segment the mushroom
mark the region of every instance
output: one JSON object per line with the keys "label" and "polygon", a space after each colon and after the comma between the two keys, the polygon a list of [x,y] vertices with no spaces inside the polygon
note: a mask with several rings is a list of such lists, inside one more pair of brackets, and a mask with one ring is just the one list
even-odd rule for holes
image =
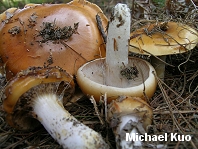
{"label": "mushroom", "polygon": [[[151,57],[151,62],[154,67],[159,78],[164,79],[164,75],[165,67],[164,61],[166,60],[166,55],[176,54],[180,53],[187,52],[195,47],[198,42],[198,35],[197,31],[190,27],[186,25],[180,23],[172,22],[162,22],[158,23],[155,23],[144,26],[131,33],[130,42],[130,46],[129,51],[136,53],[148,55],[154,55],[152,56]],[[153,57],[153,56],[157,56],[158,58]]]}
{"label": "mushroom", "polygon": [[[149,63],[144,60],[137,58],[128,58],[128,44],[130,36],[130,11],[127,5],[118,3],[114,8],[109,24],[106,47],[106,58],[96,59],[85,64],[78,69],[77,74],[77,82],[80,87],[84,93],[89,95],[97,101],[101,100],[100,99],[101,95],[106,95],[107,102],[110,103],[108,107],[108,113],[109,121],[110,125],[114,128],[114,132],[116,137],[116,142],[117,148],[130,148],[133,146],[141,146],[142,143],[138,141],[134,144],[128,143],[124,140],[126,139],[124,129],[128,127],[128,133],[136,133],[140,131],[140,130],[146,132],[146,127],[151,124],[152,120],[152,110],[146,102],[146,100],[152,97],[156,89],[157,84],[156,79],[154,75],[155,71],[153,67]],[[136,96],[133,99],[132,96]]]}
{"label": "mushroom", "polygon": [[0,19],[1,23],[3,21],[5,21],[11,18],[12,16],[13,18],[13,14],[16,10],[17,12],[17,8],[10,8],[8,9],[4,12],[0,14]]}
{"label": "mushroom", "polygon": [[148,126],[151,125],[152,121],[153,113],[152,109],[145,101],[138,97],[130,97],[122,96],[112,101],[108,106],[108,120],[112,128],[115,135],[116,145],[117,149],[127,149],[131,148],[132,149],[136,147],[142,147],[143,145],[142,141],[140,139],[139,141],[139,136],[145,134]]}
{"label": "mushroom", "polygon": [[76,77],[77,78],[77,82],[83,92],[87,95],[93,95],[96,101],[100,101],[100,96],[107,93],[107,99],[109,104],[113,99],[116,99],[119,95],[132,96],[140,97],[146,100],[148,98],[152,97],[156,89],[157,82],[154,75],[155,71],[153,67],[147,62],[141,59],[137,58],[128,58],[128,41],[130,37],[130,11],[126,4],[117,4],[113,10],[114,10],[112,18],[109,23],[108,33],[106,47],[106,58],[102,58],[96,59],[85,64],[78,69]]}
{"label": "mushroom", "polygon": [[[122,73],[123,75],[122,79],[115,79],[112,81],[112,85],[106,85],[105,82],[105,77],[107,77],[104,72],[105,70],[105,60],[106,59],[102,58],[101,59],[97,59],[89,62],[85,64],[81,67],[79,69],[77,72],[77,77],[76,75],[77,82],[83,93],[87,95],[93,95],[96,101],[100,100],[101,95],[107,94],[108,103],[115,99],[119,96],[123,95],[140,97],[146,100],[152,97],[156,89],[157,83],[157,82],[154,75],[155,71],[153,67],[147,61],[137,58],[129,58],[129,64],[132,65],[128,67],[124,69],[123,69]],[[121,81],[125,79],[128,81],[125,84]],[[122,84],[120,83],[123,83],[122,86],[118,86]]]}
{"label": "mushroom", "polygon": [[105,56],[105,46],[96,22],[96,15],[99,15],[102,21],[103,28],[107,25],[107,19],[98,6],[85,0],[73,0],[72,2],[65,4],[28,4],[22,9],[17,9],[17,11],[12,11],[12,16],[7,19],[8,15],[5,18],[6,12],[0,24],[0,54],[4,63],[6,63],[7,78],[9,79],[15,75],[19,71],[27,69],[30,66],[42,66],[44,65],[59,66],[65,70],[70,74],[75,74],[78,68],[83,64],[88,61]]}
{"label": "mushroom", "polygon": [[9,81],[4,90],[3,105],[4,109],[7,113],[7,122],[12,126],[18,129],[25,130],[33,129],[41,123],[51,136],[64,148],[76,149],[77,148],[101,148],[108,148],[108,146],[103,139],[101,135],[80,122],[67,111],[66,111],[62,104],[71,96],[74,91],[74,86],[73,77],[58,67],[49,67],[45,68],[39,67],[31,67],[28,69],[20,72],[14,77]]}

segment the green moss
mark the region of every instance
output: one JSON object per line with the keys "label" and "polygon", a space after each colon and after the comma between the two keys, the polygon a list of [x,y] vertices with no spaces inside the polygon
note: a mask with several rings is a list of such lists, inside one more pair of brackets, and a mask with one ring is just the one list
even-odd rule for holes
{"label": "green moss", "polygon": [[14,7],[19,8],[23,8],[25,4],[32,3],[36,3],[40,4],[45,3],[66,3],[72,0],[0,0],[0,13],[3,12],[9,8]]}
{"label": "green moss", "polygon": [[154,4],[160,7],[164,7],[165,1],[166,0],[152,0]]}

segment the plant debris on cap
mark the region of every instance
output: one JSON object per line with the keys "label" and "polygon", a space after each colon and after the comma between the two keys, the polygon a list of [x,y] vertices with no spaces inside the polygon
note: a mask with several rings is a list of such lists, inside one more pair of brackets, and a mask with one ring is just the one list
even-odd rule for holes
{"label": "plant debris on cap", "polygon": [[40,67],[30,67],[30,68],[24,71],[19,72],[16,76],[9,81],[8,85],[4,88],[3,105],[4,109],[7,113],[7,122],[13,127],[24,130],[34,129],[36,127],[40,124],[37,120],[32,117],[32,109],[31,105],[33,99],[34,100],[39,94],[52,93],[56,94],[60,96],[64,89],[64,96],[63,101],[66,102],[72,95],[74,91],[74,86],[73,78],[63,70],[61,68],[57,67],[50,67],[46,68]]}
{"label": "plant debris on cap", "polygon": [[11,18],[12,18],[14,14],[18,9],[16,8],[10,8],[8,9],[4,12],[0,14],[0,22],[8,23]]}
{"label": "plant debris on cap", "polygon": [[75,74],[77,69],[83,64],[88,61],[105,56],[105,45],[98,27],[96,20],[96,15],[100,16],[104,29],[107,25],[107,19],[98,6],[85,0],[73,0],[72,2],[65,4],[28,4],[22,9],[13,9],[6,11],[0,16],[1,20],[0,25],[0,54],[4,63],[6,63],[6,70],[8,79],[15,75],[18,71],[24,70],[31,66],[43,66],[47,61],[50,56],[53,60],[52,66],[59,66],[65,70],[70,74]]}
{"label": "plant debris on cap", "polygon": [[70,26],[66,26],[62,28],[61,28],[57,26],[56,25],[55,20],[54,23],[47,22],[43,22],[43,26],[41,31],[39,31],[39,36],[42,36],[43,40],[41,40],[42,44],[44,42],[48,42],[46,41],[50,40],[54,41],[62,39],[68,40],[71,37],[73,33],[77,33],[78,25],[80,23],[74,23],[74,28],[73,28]]}

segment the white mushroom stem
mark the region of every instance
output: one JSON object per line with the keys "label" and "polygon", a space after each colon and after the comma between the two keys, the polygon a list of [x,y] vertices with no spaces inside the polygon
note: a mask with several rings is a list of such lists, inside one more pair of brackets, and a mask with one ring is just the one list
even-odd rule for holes
{"label": "white mushroom stem", "polygon": [[[164,80],[165,72],[165,63],[163,62],[166,62],[166,55],[162,55],[164,56],[158,56],[159,59],[155,58],[157,57],[153,57],[151,58],[151,62],[155,70],[157,75],[160,79]],[[162,60],[159,60],[160,59]]]}
{"label": "white mushroom stem", "polygon": [[[106,50],[106,85],[112,85],[115,79],[122,80],[122,78],[120,74],[120,68],[128,65],[128,51],[129,45],[128,47],[130,35],[130,21],[131,17],[130,14],[130,10],[127,6],[126,4],[122,4],[118,3],[114,8],[114,10],[110,21],[109,24],[107,39]],[[120,85],[118,86],[122,86],[122,81]]]}
{"label": "white mushroom stem", "polygon": [[[142,120],[139,116],[134,114],[135,115],[129,115],[121,116],[120,119],[119,124],[116,129],[114,133],[116,136],[117,149],[131,149],[142,148],[143,144],[143,141],[146,140],[146,139],[141,136],[144,136],[146,132],[143,127]],[[167,148],[166,145],[161,144],[153,145],[151,144],[149,145],[154,147],[152,148],[160,149]]]}
{"label": "white mushroom stem", "polygon": [[[139,116],[133,115],[124,115],[126,116],[121,116],[119,122],[118,121],[119,125],[117,127],[115,132],[113,133],[116,134],[116,141],[118,144],[117,143],[117,148],[126,149],[128,148],[133,149],[133,148],[142,146],[142,142],[141,141],[137,139],[140,134],[140,133],[137,128],[134,124],[143,125],[138,121],[140,121],[138,117]],[[131,140],[127,140],[127,135],[129,135]],[[143,128],[142,125],[141,127]]]}
{"label": "white mushroom stem", "polygon": [[33,102],[33,111],[36,116],[35,116],[42,124],[52,137],[64,148],[75,149],[79,148],[80,149],[90,149],[99,148],[101,149],[106,148],[104,149],[109,148],[107,144],[105,142],[100,134],[80,122],[67,111],[64,108],[62,104],[59,100],[56,94],[44,94],[42,95],[38,95],[37,100],[36,98]]}
{"label": "white mushroom stem", "polygon": [[120,97],[113,101],[108,105],[108,119],[115,135],[116,141],[116,145],[117,149],[128,149],[128,148],[132,149],[138,147],[142,148],[143,144],[144,138],[141,138],[142,134],[146,134],[147,128],[152,122],[152,117],[153,113],[151,108],[150,107],[145,101],[138,97],[132,97],[120,96]]}

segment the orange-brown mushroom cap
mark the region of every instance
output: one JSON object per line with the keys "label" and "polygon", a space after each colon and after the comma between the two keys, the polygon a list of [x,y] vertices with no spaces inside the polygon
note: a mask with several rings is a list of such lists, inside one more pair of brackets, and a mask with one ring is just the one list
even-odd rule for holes
{"label": "orange-brown mushroom cap", "polygon": [[148,125],[151,125],[152,121],[153,112],[152,109],[145,101],[138,97],[131,97],[124,96],[120,97],[121,100],[119,100],[119,98],[117,100],[113,100],[109,105],[108,109],[108,116],[109,120],[113,118],[113,117],[116,118],[116,117],[119,118],[120,116],[131,115],[135,115],[141,119],[143,124],[143,126],[145,129],[146,130]]}
{"label": "orange-brown mushroom cap", "polygon": [[0,15],[0,22],[7,20],[8,20],[13,16],[14,12],[15,12],[19,9],[15,8],[10,8],[8,9],[2,13]]}
{"label": "orange-brown mushroom cap", "polygon": [[[12,17],[1,22],[0,27],[0,54],[6,66],[7,74],[11,74],[10,71],[14,74],[21,70],[25,70],[30,66],[41,66],[49,64],[53,66],[59,66],[71,74],[75,74],[76,70],[83,64],[88,61],[97,58],[105,56],[105,45],[103,44],[103,40],[98,29],[95,17],[98,13],[103,21],[103,26],[107,25],[107,19],[103,13],[101,9],[94,4],[83,0],[79,1],[75,0],[67,4],[32,4],[25,7],[14,12]],[[69,27],[70,31],[66,31]],[[8,79],[12,76],[8,75]]]}
{"label": "orange-brown mushroom cap", "polygon": [[170,22],[165,22],[163,23],[155,23],[144,26],[131,33],[130,45],[129,51],[136,53],[145,54],[150,55],[148,54],[152,54],[158,56],[164,55],[168,55],[186,52],[194,48],[198,42],[198,35],[197,31],[187,25],[181,24],[182,23]]}
{"label": "orange-brown mushroom cap", "polygon": [[[17,73],[17,75],[10,80],[4,89],[3,103],[3,107],[4,109],[7,113],[7,120],[10,125],[19,129],[23,129],[24,130],[32,128],[33,130],[34,126],[30,126],[30,122],[36,121],[31,118],[28,118],[28,112],[31,113],[31,108],[32,100],[33,100],[40,94],[45,94],[49,93],[50,94],[52,93],[57,94],[58,97],[64,90],[67,96],[67,100],[73,94],[75,85],[73,81],[73,77],[60,68],[58,67],[49,67],[45,68],[41,67],[32,67],[24,71]],[[66,100],[66,97],[62,99]]]}

